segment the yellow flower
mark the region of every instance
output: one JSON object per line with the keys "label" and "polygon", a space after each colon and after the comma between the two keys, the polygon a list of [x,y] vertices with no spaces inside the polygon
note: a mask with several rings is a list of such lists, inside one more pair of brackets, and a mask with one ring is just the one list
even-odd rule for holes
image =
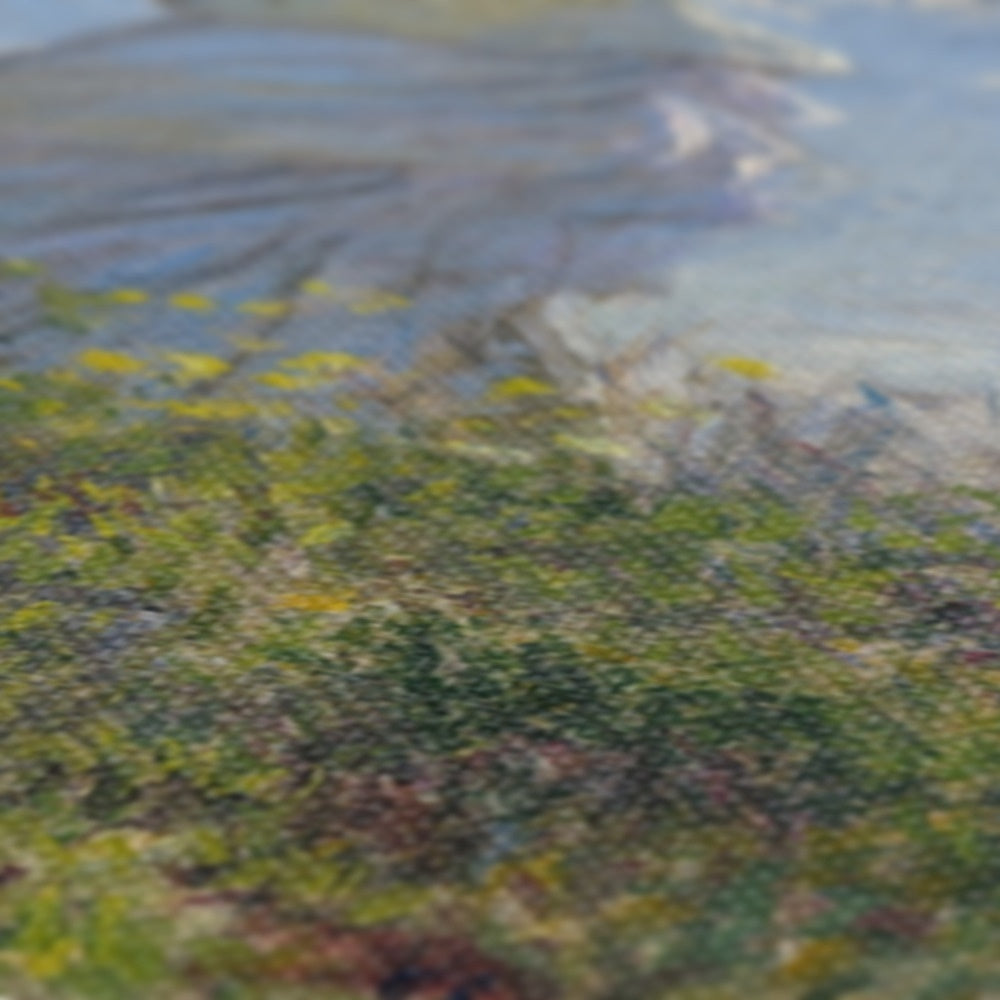
{"label": "yellow flower", "polygon": [[183,381],[196,381],[218,377],[229,371],[231,366],[227,361],[212,355],[199,353],[183,352],[170,352],[165,355],[166,359],[180,370],[179,375]]}
{"label": "yellow flower", "polygon": [[288,302],[277,300],[270,301],[264,300],[256,300],[243,303],[239,308],[240,313],[266,318],[280,318],[288,314],[292,305]]}
{"label": "yellow flower", "polygon": [[755,380],[763,380],[775,377],[778,373],[778,369],[769,363],[755,359],[737,356],[720,357],[714,361],[715,366],[722,369],[745,378]]}
{"label": "yellow flower", "polygon": [[320,279],[311,279],[302,283],[301,290],[305,294],[317,296],[332,296],[336,295],[336,291],[332,285],[325,281]]}
{"label": "yellow flower", "polygon": [[111,374],[120,375],[135,374],[143,371],[148,367],[146,362],[123,353],[94,348],[90,348],[77,355],[78,362],[85,367],[102,374]]}
{"label": "yellow flower", "polygon": [[488,392],[488,397],[493,400],[503,400],[523,397],[551,395],[556,391],[553,386],[541,380],[527,376],[514,376],[495,383]]}
{"label": "yellow flower", "polygon": [[210,399],[206,400],[171,400],[167,402],[166,406],[169,411],[175,415],[207,420],[235,420],[247,418],[257,413],[259,408],[251,403],[239,400],[227,399]]}
{"label": "yellow flower", "polygon": [[59,607],[55,602],[43,600],[25,606],[10,614],[3,622],[3,628],[8,631],[19,632],[39,625],[50,624],[57,619]]}
{"label": "yellow flower", "polygon": [[169,297],[170,305],[178,309],[188,311],[197,311],[204,312],[213,310],[215,307],[215,302],[211,299],[203,295],[192,293],[176,293]]}
{"label": "yellow flower", "polygon": [[351,525],[347,520],[340,518],[333,518],[323,523],[307,530],[298,539],[299,544],[307,548],[330,544],[350,533]]}
{"label": "yellow flower", "polygon": [[331,594],[306,594],[296,593],[284,595],[276,599],[274,603],[279,608],[306,612],[321,613],[343,613],[351,609],[353,592],[344,592]]}
{"label": "yellow flower", "polygon": [[62,400],[50,398],[39,398],[34,401],[34,414],[40,417],[49,417],[66,411],[68,404]]}
{"label": "yellow flower", "polygon": [[148,293],[141,289],[135,288],[126,288],[122,287],[108,292],[105,297],[107,301],[114,304],[131,305],[136,305],[148,302],[150,297]]}
{"label": "yellow flower", "polygon": [[79,956],[81,950],[79,941],[74,938],[66,937],[57,940],[43,948],[23,955],[22,959],[25,969],[35,978],[41,980],[52,979],[62,974]]}
{"label": "yellow flower", "polygon": [[782,977],[796,982],[818,983],[829,979],[848,968],[857,952],[852,942],[845,938],[825,938],[793,943],[781,957],[780,972]]}

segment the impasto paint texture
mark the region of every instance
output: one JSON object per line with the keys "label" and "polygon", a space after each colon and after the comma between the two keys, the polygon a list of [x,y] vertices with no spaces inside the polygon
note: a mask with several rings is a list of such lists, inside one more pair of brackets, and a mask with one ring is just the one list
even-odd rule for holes
{"label": "impasto paint texture", "polygon": [[1000,995],[1000,144],[1000,7],[978,0],[0,0],[0,997],[4,1000],[993,1000]]}

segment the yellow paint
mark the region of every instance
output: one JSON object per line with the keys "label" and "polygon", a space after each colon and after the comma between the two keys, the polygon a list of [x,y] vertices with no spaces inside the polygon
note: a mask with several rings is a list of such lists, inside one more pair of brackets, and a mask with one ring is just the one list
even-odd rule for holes
{"label": "yellow paint", "polygon": [[435,890],[431,887],[405,883],[387,887],[376,892],[358,896],[351,900],[345,912],[353,926],[367,927],[378,926],[407,919],[414,912],[426,912],[427,907],[435,902]]}
{"label": "yellow paint", "polygon": [[239,420],[252,416],[259,412],[259,407],[252,403],[240,400],[226,399],[208,400],[171,400],[166,403],[166,410],[175,415],[207,420]]}
{"label": "yellow paint", "polygon": [[115,537],[120,533],[121,529],[120,523],[116,520],[97,513],[90,513],[89,518],[92,529],[98,537],[107,540]]}
{"label": "yellow paint", "polygon": [[176,293],[171,295],[168,301],[171,306],[177,309],[188,311],[202,312],[213,311],[216,307],[216,303],[211,299],[203,295],[192,293]]}
{"label": "yellow paint", "polygon": [[50,623],[57,615],[59,607],[55,602],[44,600],[24,606],[11,614],[3,622],[3,628],[8,631],[17,632],[37,626]]}
{"label": "yellow paint", "polygon": [[276,599],[274,603],[279,608],[299,611],[319,613],[343,613],[350,610],[353,604],[354,592],[346,591],[341,593],[325,594],[306,594],[296,593],[284,595]]}
{"label": "yellow paint", "polygon": [[527,376],[514,376],[495,383],[489,390],[487,394],[491,400],[503,400],[526,397],[551,395],[555,393],[555,388],[550,384],[538,379]]}
{"label": "yellow paint", "polygon": [[239,308],[239,312],[263,318],[282,318],[290,312],[291,306],[289,302],[277,300],[256,300],[243,303]]}
{"label": "yellow paint", "polygon": [[298,538],[298,543],[304,547],[310,547],[327,545],[341,538],[352,530],[349,522],[341,518],[332,517],[321,524],[309,529]]}
{"label": "yellow paint", "polygon": [[80,950],[80,944],[76,939],[67,937],[56,941],[44,949],[25,954],[22,960],[25,970],[33,977],[40,980],[53,979],[62,974],[73,962],[79,958]]}
{"label": "yellow paint", "polygon": [[757,380],[764,380],[775,377],[778,373],[778,369],[769,363],[756,359],[737,356],[729,356],[716,359],[713,365],[724,370],[748,379]]}
{"label": "yellow paint", "polygon": [[453,479],[442,479],[433,481],[426,486],[421,492],[421,495],[430,499],[439,500],[446,499],[455,495],[459,487],[459,483]]}
{"label": "yellow paint", "polygon": [[230,363],[225,360],[209,354],[185,352],[169,352],[165,356],[168,361],[179,369],[179,375],[182,381],[191,382],[221,377],[231,369]]}
{"label": "yellow paint", "polygon": [[533,857],[515,859],[494,865],[486,877],[485,884],[487,891],[494,891],[506,887],[513,881],[529,879],[538,887],[549,893],[554,893],[560,890],[564,881],[565,858],[558,851],[550,851]]}
{"label": "yellow paint", "polygon": [[123,353],[96,348],[90,348],[77,355],[77,361],[85,367],[102,374],[128,375],[144,371],[147,367],[146,362]]}
{"label": "yellow paint", "polygon": [[336,291],[332,285],[325,281],[320,279],[311,279],[302,283],[300,287],[302,292],[306,294],[316,296],[330,297],[336,295]]}
{"label": "yellow paint", "polygon": [[75,536],[60,536],[59,542],[63,555],[69,560],[78,564],[83,562],[94,553],[96,546],[94,542]]}
{"label": "yellow paint", "polygon": [[664,897],[630,893],[613,899],[602,907],[602,913],[618,924],[633,924],[640,927],[665,926],[694,918],[697,914],[696,909],[689,903]]}
{"label": "yellow paint", "polygon": [[[66,416],[58,419],[49,421],[48,426],[52,431],[68,439],[77,439],[97,433],[102,424],[96,417],[84,417],[78,414],[71,413]],[[64,412],[66,407],[61,407]]]}
{"label": "yellow paint", "polygon": [[105,297],[107,301],[114,304],[131,305],[137,305],[145,303],[149,301],[150,297],[148,293],[141,289],[123,287],[108,292]]}
{"label": "yellow paint", "polygon": [[849,967],[856,954],[856,949],[848,939],[835,937],[808,940],[795,945],[780,966],[780,971],[783,978],[802,983],[818,983],[829,979]]}
{"label": "yellow paint", "polygon": [[678,419],[690,414],[690,410],[664,399],[650,398],[640,402],[639,410],[642,414],[660,419],[669,420]]}
{"label": "yellow paint", "polygon": [[551,415],[556,418],[566,420],[580,420],[592,416],[592,412],[584,407],[576,406],[562,406],[553,410]]}
{"label": "yellow paint", "polygon": [[109,487],[101,485],[91,480],[84,480],[80,482],[79,487],[86,496],[100,504],[115,504],[127,500],[131,500],[137,496],[134,492],[120,486],[114,485]]}

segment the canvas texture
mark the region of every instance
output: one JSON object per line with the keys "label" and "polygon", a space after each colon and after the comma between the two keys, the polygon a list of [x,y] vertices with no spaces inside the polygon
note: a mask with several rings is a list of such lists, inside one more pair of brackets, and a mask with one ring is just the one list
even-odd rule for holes
{"label": "canvas texture", "polygon": [[1000,9],[988,2],[697,0],[0,0],[0,1000],[996,1000],[1000,995],[1000,383],[1000,198]]}

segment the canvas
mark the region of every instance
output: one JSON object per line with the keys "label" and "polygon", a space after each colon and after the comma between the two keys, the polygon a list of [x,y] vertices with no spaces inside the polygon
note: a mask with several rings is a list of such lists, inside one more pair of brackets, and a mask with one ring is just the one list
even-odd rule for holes
{"label": "canvas", "polygon": [[28,1000],[997,1000],[1000,989],[1000,484],[998,420],[1000,8],[983,0],[0,0],[0,998]]}

